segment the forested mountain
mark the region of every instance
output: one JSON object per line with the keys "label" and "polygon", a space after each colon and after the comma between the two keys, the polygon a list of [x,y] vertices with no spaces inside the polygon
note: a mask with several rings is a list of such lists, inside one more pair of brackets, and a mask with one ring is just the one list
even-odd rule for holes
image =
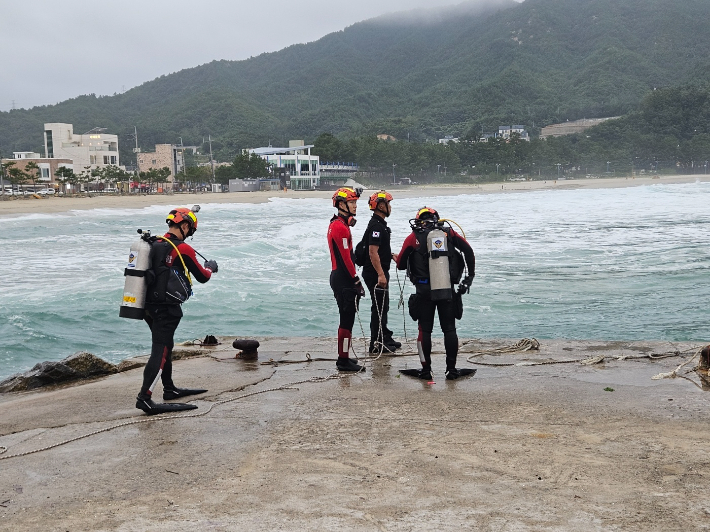
{"label": "forested mountain", "polygon": [[43,122],[70,122],[81,132],[100,125],[120,135],[125,162],[132,160],[130,134],[137,125],[141,147],[148,148],[159,142],[176,142],[180,135],[186,144],[199,144],[208,133],[213,137],[213,147],[221,159],[231,158],[239,148],[286,142],[291,137],[311,141],[323,131],[344,137],[383,132],[415,140],[497,129],[498,124],[521,123],[532,129],[568,119],[620,115],[637,108],[643,96],[654,88],[706,80],[710,71],[710,2],[703,0],[525,0],[522,4],[501,0],[490,4],[466,3],[446,11],[426,14],[382,17],[357,24],[313,42],[241,61],[217,61],[160,78],[112,97],[81,96],[56,105],[0,113],[0,154],[21,150],[41,150]]}

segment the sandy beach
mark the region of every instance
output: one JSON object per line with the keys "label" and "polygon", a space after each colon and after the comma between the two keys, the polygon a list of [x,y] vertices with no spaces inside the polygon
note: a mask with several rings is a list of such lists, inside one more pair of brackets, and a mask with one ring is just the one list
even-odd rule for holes
{"label": "sandy beach", "polygon": [[[473,365],[461,354],[459,367],[478,367],[476,376],[456,381],[443,380],[444,355],[433,355],[434,382],[401,377],[396,370],[419,365],[411,345],[404,348],[409,354],[369,361],[365,375],[339,375],[334,371],[333,338],[273,338],[263,339],[258,360],[237,360],[229,338],[216,348],[194,349],[191,357],[175,362],[175,375],[182,385],[210,388],[208,393],[194,399],[197,415],[156,420],[133,408],[141,377],[141,368],[84,383],[42,391],[0,395],[0,444],[9,450],[0,456],[0,530],[142,531],[247,530],[458,531],[462,530],[627,531],[707,530],[710,516],[707,494],[710,485],[706,385],[695,372],[681,373],[684,378],[652,380],[652,375],[673,370],[693,354],[671,355],[694,346],[661,342],[542,341],[540,351],[475,358],[488,365]],[[462,341],[462,351],[487,350],[510,344],[512,340]],[[101,430],[106,431],[48,450],[9,459],[3,459]],[[604,356],[604,363],[584,366],[580,360]],[[646,355],[665,353],[672,356],[653,360]]]}
{"label": "sandy beach", "polygon": [[[274,197],[297,198],[330,198],[333,191],[261,191],[259,192],[185,194],[181,193],[165,195],[104,195],[96,194],[91,197],[45,197],[41,199],[30,197],[0,197],[0,217],[20,214],[65,212],[75,210],[118,208],[141,208],[153,205],[190,205],[202,203],[263,203]],[[599,178],[595,179],[559,180],[492,183],[477,185],[420,185],[388,188],[397,197],[447,196],[465,194],[516,193],[524,191],[617,188],[661,184],[675,184],[710,181],[710,176],[702,175],[678,175],[680,176]]]}

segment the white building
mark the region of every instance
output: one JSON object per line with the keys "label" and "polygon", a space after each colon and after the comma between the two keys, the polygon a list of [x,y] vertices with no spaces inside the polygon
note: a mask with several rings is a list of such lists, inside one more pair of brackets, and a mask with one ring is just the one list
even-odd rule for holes
{"label": "white building", "polygon": [[529,133],[525,130],[525,126],[521,125],[513,125],[511,126],[499,126],[499,130],[497,136],[498,138],[502,138],[506,140],[510,139],[512,134],[517,134],[520,136],[521,140],[530,141]]}
{"label": "white building", "polygon": [[88,168],[93,169],[113,165],[119,166],[118,141],[118,136],[103,133],[103,128],[96,128],[84,134],[76,135],[73,131],[73,125],[62,123],[44,123],[45,157],[50,159],[54,158],[71,159],[74,163],[75,172],[79,173]]}
{"label": "white building", "polygon": [[451,136],[445,136],[444,138],[438,139],[438,143],[440,144],[444,144],[445,145],[449,143],[457,143],[459,142],[459,138]]}
{"label": "white building", "polygon": [[295,190],[310,190],[320,186],[320,171],[319,156],[311,155],[310,151],[313,145],[303,145],[303,141],[289,141],[289,148],[269,147],[265,147],[246,150],[250,153],[255,153],[277,168],[286,168],[290,174],[291,189]]}

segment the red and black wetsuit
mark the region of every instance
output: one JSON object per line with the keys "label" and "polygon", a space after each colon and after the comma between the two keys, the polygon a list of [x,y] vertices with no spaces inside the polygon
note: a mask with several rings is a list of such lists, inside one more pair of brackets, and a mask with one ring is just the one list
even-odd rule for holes
{"label": "red and black wetsuit", "polygon": [[[174,344],[174,333],[183,315],[180,303],[167,299],[163,290],[155,290],[159,283],[155,282],[148,286],[145,309],[146,313],[145,319],[152,333],[152,345],[150,358],[144,369],[143,383],[140,394],[150,396],[160,378],[164,388],[175,388],[172,378],[172,351]],[[185,276],[183,265],[176,250],[169,243],[158,240],[154,245],[153,254],[159,257],[160,264],[153,264],[153,271],[167,269],[166,274],[175,275],[183,280],[189,286],[189,282]],[[170,233],[166,233],[164,237],[170,239],[180,252],[187,268],[194,279],[201,283],[206,283],[211,277],[212,271],[200,264],[192,247]],[[167,248],[159,249],[163,246],[169,246],[169,252]]]}
{"label": "red and black wetsuit", "polygon": [[340,358],[348,358],[352,333],[356,312],[356,306],[359,300],[358,292],[356,286],[359,281],[355,267],[351,232],[345,216],[336,215],[331,220],[328,230],[328,243],[330,251],[332,268],[330,276],[330,284],[338,305],[340,320],[338,332],[338,353]]}
{"label": "red and black wetsuit", "polygon": [[458,282],[463,270],[457,250],[463,254],[466,267],[471,276],[475,271],[475,256],[471,247],[465,239],[450,228],[445,228],[449,244],[446,248],[450,250],[449,260],[454,299],[447,300],[432,301],[430,297],[429,268],[427,244],[427,235],[431,229],[414,231],[406,238],[397,260],[397,269],[408,270],[410,279],[416,288],[416,294],[412,299],[410,312],[417,316],[419,332],[417,345],[423,368],[431,368],[431,336],[433,329],[435,313],[438,309],[439,321],[444,337],[447,370],[455,368],[458,351],[458,339],[456,331],[456,305],[455,298],[461,297],[455,293],[453,284]]}

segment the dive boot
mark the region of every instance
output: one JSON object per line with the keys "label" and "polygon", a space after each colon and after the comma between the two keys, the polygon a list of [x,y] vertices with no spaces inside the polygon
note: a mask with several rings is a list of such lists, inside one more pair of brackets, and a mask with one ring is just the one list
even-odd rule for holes
{"label": "dive boot", "polygon": [[385,338],[385,344],[389,347],[394,349],[391,350],[399,349],[402,347],[402,343],[395,340],[391,337],[387,337],[389,338]]}
{"label": "dive boot", "polygon": [[430,381],[434,380],[430,368],[422,368],[420,369],[409,369],[399,370],[399,373],[403,375],[410,376],[424,380]]}
{"label": "dive boot", "polygon": [[164,388],[163,399],[166,400],[172,400],[183,397],[187,396],[200,394],[204,393],[208,391],[207,389],[194,389],[180,388],[174,387],[176,388]]}
{"label": "dive boot", "polygon": [[392,353],[395,351],[396,347],[393,345],[385,343],[384,345],[379,342],[375,342],[372,344],[370,344],[369,350],[369,354]]}
{"label": "dive boot", "polygon": [[336,366],[339,371],[352,372],[359,372],[364,370],[363,366],[360,365],[353,361],[352,359],[339,357],[336,363]]}
{"label": "dive boot", "polygon": [[470,376],[476,373],[477,369],[471,369],[467,368],[461,369],[454,368],[452,369],[446,369],[445,375],[447,380],[454,380],[463,377]]}
{"label": "dive boot", "polygon": [[151,398],[139,395],[137,398],[136,408],[143,410],[148,415],[154,415],[163,413],[174,412],[197,409],[197,405],[182,403],[154,403]]}

